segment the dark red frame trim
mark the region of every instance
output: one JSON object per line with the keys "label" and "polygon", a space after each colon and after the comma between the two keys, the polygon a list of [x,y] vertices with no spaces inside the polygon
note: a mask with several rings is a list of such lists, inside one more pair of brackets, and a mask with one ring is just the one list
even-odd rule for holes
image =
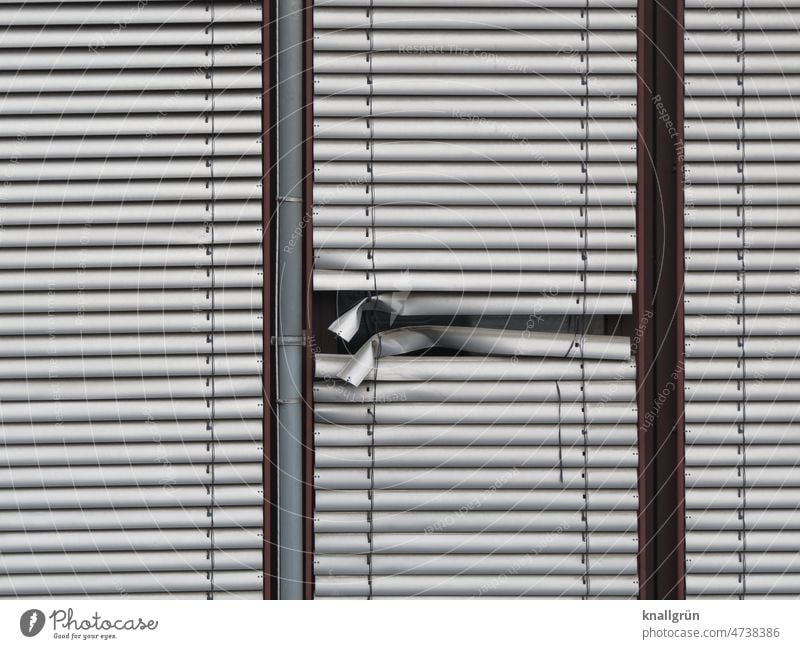
{"label": "dark red frame trim", "polygon": [[684,125],[685,121],[684,88],[685,63],[684,54],[685,32],[684,0],[678,0],[676,10],[676,25],[675,42],[676,52],[676,120],[679,130],[680,143],[676,158],[676,196],[677,204],[675,213],[676,247],[676,275],[678,306],[678,316],[676,330],[678,344],[677,349],[676,380],[679,397],[676,426],[677,444],[677,488],[679,516],[677,523],[677,557],[680,567],[676,589],[676,598],[686,599],[685,484],[685,327],[684,310],[685,264],[684,184],[685,180],[684,149]]}
{"label": "dark red frame trim", "polygon": [[650,56],[651,48],[644,46],[651,31],[651,16],[646,6],[652,4],[651,0],[638,0],[637,16],[637,174],[638,180],[636,214],[637,248],[637,289],[634,305],[633,351],[636,360],[637,374],[638,444],[639,452],[638,481],[639,508],[638,517],[638,534],[639,548],[638,563],[640,600],[652,598],[652,553],[649,548],[650,512],[649,501],[652,490],[649,466],[652,450],[643,416],[652,402],[652,384],[649,361],[652,356],[652,337],[648,334],[649,320],[649,301],[645,298],[652,294],[652,273],[649,264],[651,246],[651,229],[646,222],[652,200],[649,183],[644,182],[651,160],[649,145],[652,139],[652,126],[645,108],[648,87],[652,87],[651,75],[647,73],[651,66]]}
{"label": "dark red frame trim", "polygon": [[637,325],[635,336],[637,358],[640,466],[639,495],[640,565],[640,597],[646,599],[685,599],[684,414],[684,314],[683,291],[684,280],[683,131],[684,127],[683,104],[683,0],[639,1],[638,169],[639,173],[637,211],[638,280],[636,305]]}
{"label": "dark red frame trim", "polygon": [[305,173],[303,187],[304,213],[303,243],[304,265],[304,326],[306,339],[304,375],[305,401],[304,433],[303,437],[305,446],[303,483],[304,489],[304,599],[313,599],[314,589],[313,549],[314,543],[314,475],[314,419],[313,400],[314,354],[317,345],[313,332],[313,173],[313,111],[314,89],[313,66],[313,0],[304,0],[304,125],[303,160]]}
{"label": "dark red frame trim", "polygon": [[264,491],[263,552],[263,599],[275,599],[277,592],[277,555],[276,522],[277,510],[274,502],[276,473],[274,463],[276,459],[274,373],[271,341],[274,318],[273,271],[274,221],[272,216],[276,200],[276,184],[275,171],[276,153],[274,131],[274,118],[276,114],[274,86],[275,82],[275,58],[274,54],[275,26],[272,0],[262,0],[262,233],[263,321],[262,358],[263,438],[263,487]]}

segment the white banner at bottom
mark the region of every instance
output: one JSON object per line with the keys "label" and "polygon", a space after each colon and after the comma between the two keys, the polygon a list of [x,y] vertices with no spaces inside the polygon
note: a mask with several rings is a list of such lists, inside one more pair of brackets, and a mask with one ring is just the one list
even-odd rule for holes
{"label": "white banner at bottom", "polygon": [[246,601],[204,602],[173,601],[43,600],[0,600],[0,644],[3,648],[76,647],[150,648],[168,646],[178,649],[218,648],[222,649],[323,647],[330,649],[440,647],[494,649],[510,647],[571,647],[580,646],[624,648],[653,646],[738,647],[797,647],[800,636],[800,618],[797,601],[778,600],[755,602],[621,602],[514,600],[481,601],[465,600],[271,602]]}

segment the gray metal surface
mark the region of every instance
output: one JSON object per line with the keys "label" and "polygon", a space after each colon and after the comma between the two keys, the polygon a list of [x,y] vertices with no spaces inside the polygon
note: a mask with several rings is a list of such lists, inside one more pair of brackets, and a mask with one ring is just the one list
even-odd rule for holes
{"label": "gray metal surface", "polygon": [[261,154],[261,6],[253,2],[108,2],[0,4],[0,96],[0,157],[2,229],[0,236],[0,483],[0,597],[260,597],[263,589],[262,381]]}

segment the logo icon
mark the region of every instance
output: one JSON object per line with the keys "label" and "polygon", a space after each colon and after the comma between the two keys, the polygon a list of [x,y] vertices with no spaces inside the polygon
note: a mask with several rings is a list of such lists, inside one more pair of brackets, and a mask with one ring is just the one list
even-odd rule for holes
{"label": "logo icon", "polygon": [[20,619],[20,629],[23,635],[27,637],[32,637],[37,635],[43,628],[45,621],[44,613],[40,610],[36,609],[31,609],[24,612]]}

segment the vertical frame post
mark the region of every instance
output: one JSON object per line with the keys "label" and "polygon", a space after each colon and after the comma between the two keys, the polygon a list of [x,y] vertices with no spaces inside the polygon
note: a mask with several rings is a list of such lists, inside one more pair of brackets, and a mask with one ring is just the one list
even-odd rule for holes
{"label": "vertical frame post", "polygon": [[684,267],[683,164],[684,150],[683,127],[683,0],[641,0],[639,4],[639,172],[637,219],[639,278],[637,301],[639,336],[637,351],[640,457],[640,541],[641,597],[649,599],[681,599],[685,597],[684,438],[684,306],[683,301]]}
{"label": "vertical frame post", "polygon": [[304,286],[303,300],[304,306],[304,333],[307,341],[304,360],[304,417],[303,500],[304,522],[303,599],[313,599],[314,586],[313,552],[314,548],[314,426],[313,390],[314,370],[314,353],[318,346],[314,335],[313,246],[313,203],[314,167],[313,144],[314,88],[313,65],[314,47],[313,0],[304,0],[303,14],[304,24],[303,73],[304,77],[303,124],[303,160],[304,168],[303,189],[304,205],[303,252]]}
{"label": "vertical frame post", "polygon": [[263,280],[262,307],[263,313],[262,366],[263,430],[263,464],[262,481],[264,493],[263,532],[263,568],[264,576],[263,599],[274,599],[277,595],[277,555],[275,489],[276,428],[274,367],[271,340],[273,333],[274,311],[273,278],[273,249],[275,233],[273,214],[273,209],[276,204],[275,181],[276,141],[274,125],[275,109],[275,54],[274,50],[275,38],[274,14],[271,0],[262,0],[262,132],[261,136],[262,154],[262,264]]}
{"label": "vertical frame post", "polygon": [[637,377],[638,442],[639,452],[638,483],[639,506],[638,523],[639,554],[638,561],[640,599],[653,599],[653,554],[648,534],[655,524],[651,502],[653,474],[651,465],[654,445],[644,418],[653,401],[652,357],[653,339],[650,330],[652,318],[653,286],[650,254],[653,230],[650,223],[650,212],[652,204],[652,183],[648,180],[653,159],[652,142],[652,119],[646,105],[653,85],[652,64],[652,0],[639,0],[637,10],[637,191],[636,218],[637,252],[637,290],[635,298],[635,324],[633,338],[633,351],[636,357]]}

